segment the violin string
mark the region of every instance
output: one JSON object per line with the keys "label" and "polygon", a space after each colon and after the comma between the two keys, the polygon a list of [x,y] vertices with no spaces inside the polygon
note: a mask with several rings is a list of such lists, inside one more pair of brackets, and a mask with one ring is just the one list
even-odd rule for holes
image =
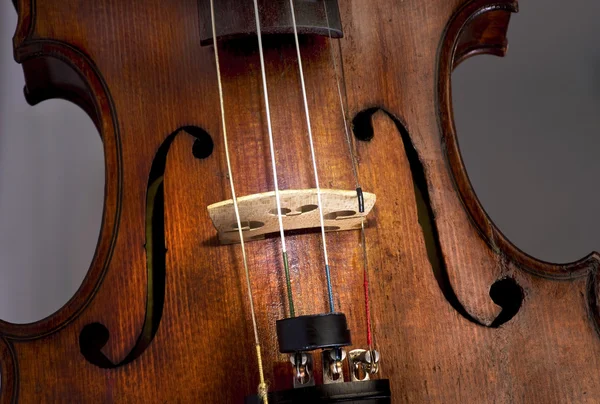
{"label": "violin string", "polygon": [[369,348],[369,351],[373,351],[373,336],[371,320],[371,306],[369,288],[368,254],[367,253],[366,240],[365,223],[364,218],[361,221],[361,238],[363,253],[363,282],[365,302],[365,313],[367,329],[367,344]]}
{"label": "violin string", "polygon": [[[329,45],[339,101],[349,153],[359,201],[359,212],[364,213],[364,204],[362,201],[362,189],[359,178],[357,160],[353,150],[351,138],[347,120],[346,110],[344,103],[336,59],[333,47],[333,42],[326,1],[323,1],[324,11],[329,37]],[[365,312],[367,331],[367,343],[371,352],[373,349],[373,337],[371,321],[371,306],[369,290],[369,283],[368,258],[364,216],[361,220],[361,240],[363,256],[363,282],[365,301]]]}
{"label": "violin string", "polygon": [[357,189],[360,188],[359,178],[357,168],[356,158],[353,152],[352,147],[350,133],[346,117],[346,110],[344,104],[340,82],[338,74],[338,70],[333,47],[333,41],[331,33],[331,30],[326,1],[323,1],[324,11],[329,37],[329,47],[332,61],[339,100],[346,138],[346,140],[350,148],[350,155],[352,162],[352,168]]}
{"label": "violin string", "polygon": [[253,294],[250,279],[244,240],[239,209],[235,190],[228,144],[226,118],[225,114],[224,99],[220,68],[219,55],[217,41],[216,27],[214,9],[214,0],[210,0],[213,44],[217,75],[223,137],[227,166],[230,185],[233,203],[239,235],[246,281],[251,314],[259,374],[260,383],[258,387],[259,395],[264,403],[268,404],[267,387],[265,382],[262,361],[261,349],[255,312]]}
{"label": "violin string", "polygon": [[290,0],[290,4],[293,27],[299,70],[304,107],[310,146],[311,155],[315,181],[316,182],[317,198],[321,230],[325,269],[329,302],[330,312],[334,312],[334,304],[331,279],[326,240],[323,209],[321,192],[319,182],[313,138],[305,82],[297,28],[294,5],[294,0]]}
{"label": "violin string", "polygon": [[257,0],[254,0],[254,10],[258,41],[262,81],[268,131],[271,159],[275,192],[276,198],[277,212],[282,250],[282,256],[285,273],[290,317],[294,317],[295,313],[290,276],[288,259],[282,218],[281,199],[278,184],[276,163],[270,109],[266,72],[262,39],[259,11]]}

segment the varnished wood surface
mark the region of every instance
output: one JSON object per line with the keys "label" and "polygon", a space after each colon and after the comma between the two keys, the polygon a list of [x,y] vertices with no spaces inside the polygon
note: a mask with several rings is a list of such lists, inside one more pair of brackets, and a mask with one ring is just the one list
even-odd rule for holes
{"label": "varnished wood surface", "polygon": [[[258,386],[249,310],[239,246],[219,246],[206,206],[230,198],[221,132],[213,49],[200,46],[197,0],[133,1],[21,0],[18,4],[20,21],[14,40],[16,59],[23,64],[31,103],[59,96],[80,104],[96,122],[102,138],[107,166],[105,208],[99,245],[85,281],[70,302],[53,316],[32,325],[0,324],[1,403],[78,402],[239,402]],[[450,76],[453,66],[478,53],[504,54],[509,14],[517,9],[515,1],[340,0],[345,39],[340,40],[349,119],[367,109],[380,108],[372,117],[373,140],[353,142],[363,189],[378,196],[367,233],[375,340],[382,355],[381,377],[390,378],[394,402],[558,403],[600,401],[596,253],[570,266],[539,262],[518,250],[495,228],[476,199],[461,161],[452,118]],[[233,168],[238,196],[273,190],[256,44],[251,40],[227,44],[220,51]],[[293,40],[267,39],[265,47],[280,187],[284,189],[314,188]],[[308,38],[301,43],[322,188],[354,189],[327,39]],[[274,322],[288,313],[279,241],[275,238],[248,244],[247,248],[267,380],[273,390],[291,387],[288,358],[278,353]],[[138,341],[144,323],[147,296],[146,194],[155,156],[165,142],[170,142],[164,176],[166,267],[164,308],[156,336],[138,358],[119,366]],[[357,231],[327,234],[336,306],[347,315],[355,347],[366,347],[360,239]],[[301,234],[287,238],[297,315],[319,313],[328,310],[319,234]],[[102,352],[115,367],[103,368],[90,363],[81,353],[80,334],[86,325],[98,322],[111,332]],[[198,160],[192,153],[194,138],[177,129],[192,124],[211,134],[216,147],[210,157]],[[503,278],[513,279],[523,292],[511,295],[490,297],[490,287]],[[513,318],[497,320],[503,310],[495,302],[523,298]]]}

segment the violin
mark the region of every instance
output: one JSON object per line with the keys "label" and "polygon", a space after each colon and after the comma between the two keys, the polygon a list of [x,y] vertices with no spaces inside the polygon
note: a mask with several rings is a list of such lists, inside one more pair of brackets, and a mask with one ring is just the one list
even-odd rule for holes
{"label": "violin", "polygon": [[593,402],[600,399],[597,358],[600,354],[597,268],[600,258],[596,252],[574,263],[560,265],[540,261],[521,251],[500,232],[479,203],[461,158],[452,110],[450,77],[455,66],[478,54],[505,55],[510,17],[518,8],[516,0],[174,0],[92,1],[15,0],[19,21],[14,37],[14,59],[24,67],[26,100],[33,105],[54,97],[69,100],[83,109],[95,123],[103,143],[106,179],[101,232],[92,262],[80,288],[62,308],[43,320],[26,325],[0,321],[0,403],[109,402],[311,403],[470,402]]}

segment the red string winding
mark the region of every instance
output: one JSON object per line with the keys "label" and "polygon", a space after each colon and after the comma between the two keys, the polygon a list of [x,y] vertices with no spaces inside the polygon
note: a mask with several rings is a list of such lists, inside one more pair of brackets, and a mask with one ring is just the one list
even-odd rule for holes
{"label": "red string winding", "polygon": [[365,306],[366,315],[367,329],[367,343],[371,351],[372,348],[372,340],[371,319],[370,310],[369,289],[369,285],[367,272],[365,267],[364,276],[364,284]]}

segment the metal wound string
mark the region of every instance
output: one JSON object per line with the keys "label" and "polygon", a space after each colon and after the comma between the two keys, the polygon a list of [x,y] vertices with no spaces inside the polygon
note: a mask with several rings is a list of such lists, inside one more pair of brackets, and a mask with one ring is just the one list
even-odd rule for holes
{"label": "metal wound string", "polygon": [[258,393],[264,403],[268,404],[267,387],[265,382],[262,362],[262,358],[257,325],[254,307],[253,296],[248,267],[240,215],[235,190],[228,145],[227,130],[222,83],[220,71],[220,67],[214,10],[214,0],[210,0],[213,43],[216,67],[220,106],[223,137],[229,179],[233,203],[239,235],[242,253],[244,269],[252,319],[256,353],[257,357],[260,383],[258,387]]}
{"label": "metal wound string", "polygon": [[277,212],[282,248],[282,255],[285,273],[289,307],[290,313],[290,317],[294,317],[295,315],[288,261],[282,217],[281,200],[278,184],[274,145],[270,109],[269,99],[263,48],[259,12],[257,0],[254,0],[254,10],[258,41],[262,80],[268,132],[274,184],[276,198]]}
{"label": "metal wound string", "polygon": [[307,98],[306,88],[299,42],[295,14],[294,4],[293,0],[290,0],[291,13],[295,40],[301,85],[305,113],[308,133],[313,167],[314,175],[316,184],[320,223],[321,229],[325,267],[329,302],[330,312],[334,312],[334,304],[329,264],[327,250],[322,202],[321,192],[319,182],[313,138],[311,124],[310,115]]}
{"label": "metal wound string", "polygon": [[[346,112],[343,99],[338,68],[333,48],[333,43],[326,2],[323,1],[325,17],[329,36],[329,45],[336,83],[338,93],[341,112],[344,124],[344,128],[352,167],[356,185],[360,213],[364,213],[364,204],[362,201],[362,188],[359,179],[356,157],[353,151],[352,143],[347,121]],[[363,281],[365,301],[365,310],[367,330],[367,342],[370,351],[373,351],[373,342],[371,320],[371,304],[369,296],[369,283],[368,258],[366,242],[365,222],[364,217],[361,220],[361,240],[363,252]]]}

